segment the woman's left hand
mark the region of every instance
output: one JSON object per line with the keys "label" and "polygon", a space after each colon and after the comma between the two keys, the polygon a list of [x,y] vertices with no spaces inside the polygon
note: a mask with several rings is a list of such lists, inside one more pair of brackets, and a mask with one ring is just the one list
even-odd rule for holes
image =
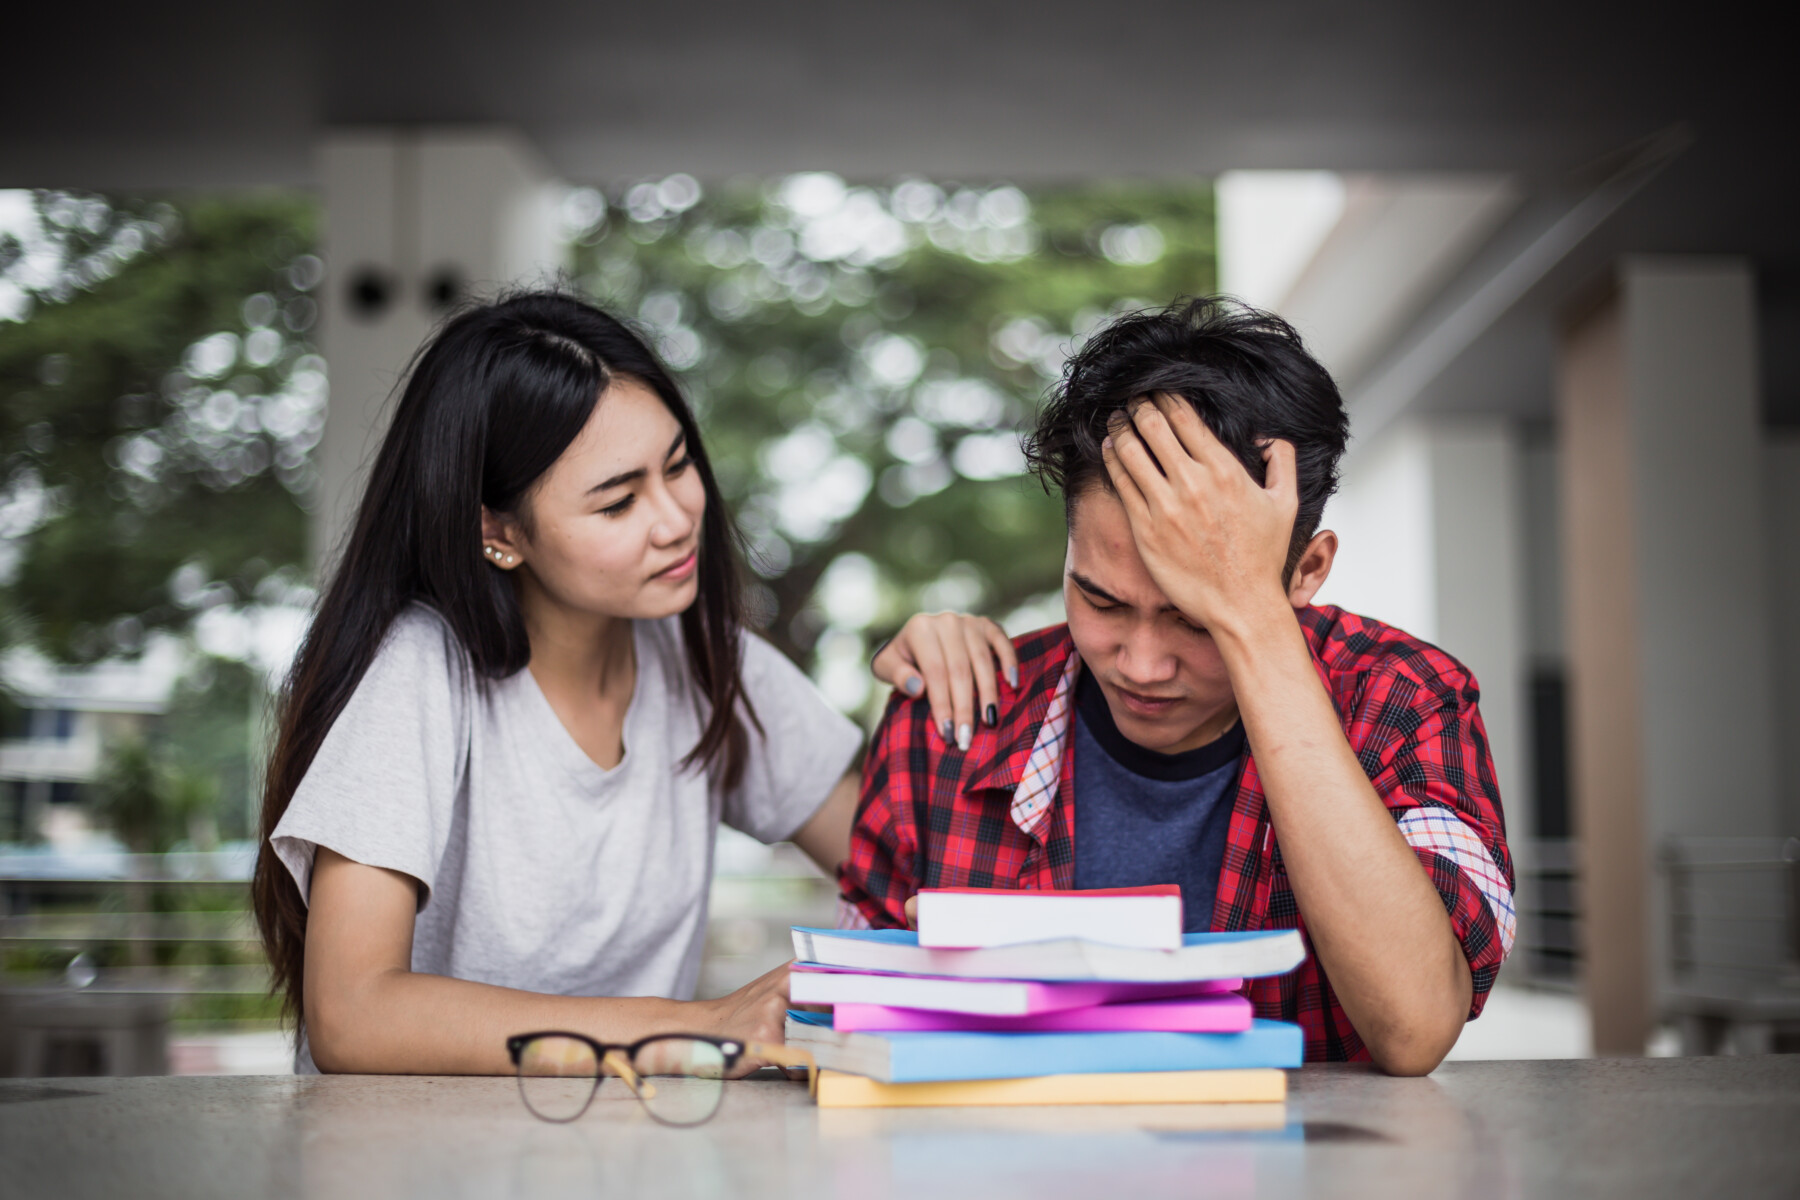
{"label": "woman's left hand", "polygon": [[945,741],[965,750],[970,746],[977,718],[992,726],[998,724],[998,677],[1003,671],[1011,687],[1018,687],[1018,660],[1010,639],[994,620],[958,613],[915,614],[874,658],[871,668],[878,679],[914,697],[927,695],[933,724]]}

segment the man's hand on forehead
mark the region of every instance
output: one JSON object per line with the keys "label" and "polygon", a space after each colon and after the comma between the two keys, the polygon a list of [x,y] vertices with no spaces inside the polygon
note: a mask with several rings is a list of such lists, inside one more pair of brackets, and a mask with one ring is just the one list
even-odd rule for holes
{"label": "man's hand on forehead", "polygon": [[1298,505],[1294,447],[1282,439],[1264,444],[1265,482],[1259,485],[1184,399],[1165,392],[1138,401],[1115,419],[1102,449],[1106,468],[1127,514],[1141,559],[1164,594],[1190,621],[1207,629],[1225,629],[1273,605],[1287,606],[1283,574]]}

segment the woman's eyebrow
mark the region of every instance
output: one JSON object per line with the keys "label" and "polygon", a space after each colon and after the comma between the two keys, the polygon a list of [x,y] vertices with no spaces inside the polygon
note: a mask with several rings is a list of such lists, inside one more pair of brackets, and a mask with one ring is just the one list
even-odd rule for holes
{"label": "woman's eyebrow", "polygon": [[[612,476],[588,489],[589,495],[633,482],[643,477],[646,473],[644,468],[638,468]],[[665,462],[676,453],[685,439],[685,431],[678,431],[664,457]]]}

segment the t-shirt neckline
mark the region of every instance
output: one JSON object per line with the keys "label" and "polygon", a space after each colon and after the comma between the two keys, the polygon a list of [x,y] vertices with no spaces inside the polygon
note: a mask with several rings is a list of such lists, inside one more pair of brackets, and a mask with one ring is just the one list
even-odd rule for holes
{"label": "t-shirt neckline", "polygon": [[1241,719],[1215,741],[1193,749],[1173,754],[1166,754],[1143,747],[1129,740],[1117,727],[1102,689],[1088,668],[1082,665],[1076,687],[1077,717],[1105,753],[1127,771],[1146,779],[1165,781],[1181,781],[1201,778],[1242,759],[1247,743]]}
{"label": "t-shirt neckline", "polygon": [[607,788],[625,776],[633,761],[634,732],[645,691],[644,682],[650,658],[640,620],[631,620],[635,669],[632,694],[628,701],[621,729],[621,757],[612,768],[602,767],[590,757],[570,733],[527,665],[519,673],[525,677],[524,686],[538,707],[544,722],[541,739],[546,751],[555,755],[563,769],[587,787]]}

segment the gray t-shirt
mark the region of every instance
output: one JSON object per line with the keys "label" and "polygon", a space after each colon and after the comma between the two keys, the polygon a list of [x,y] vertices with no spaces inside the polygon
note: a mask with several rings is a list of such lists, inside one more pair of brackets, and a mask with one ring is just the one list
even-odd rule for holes
{"label": "gray t-shirt", "polygon": [[[411,969],[548,994],[691,998],[700,968],[716,829],[720,820],[768,844],[787,839],[812,816],[853,761],[862,736],[790,661],[758,637],[744,637],[743,684],[767,737],[750,728],[747,766],[741,786],[728,793],[680,762],[702,732],[677,618],[633,622],[638,677],[623,726],[624,758],[610,771],[598,767],[568,734],[528,669],[498,682],[477,677],[449,627],[432,611],[417,604],[399,618],[322,745],[270,840],[306,898],[315,852],[321,844],[357,862],[403,872],[425,885],[414,931]],[[304,1040],[297,1053],[297,1071],[314,1071]]]}

